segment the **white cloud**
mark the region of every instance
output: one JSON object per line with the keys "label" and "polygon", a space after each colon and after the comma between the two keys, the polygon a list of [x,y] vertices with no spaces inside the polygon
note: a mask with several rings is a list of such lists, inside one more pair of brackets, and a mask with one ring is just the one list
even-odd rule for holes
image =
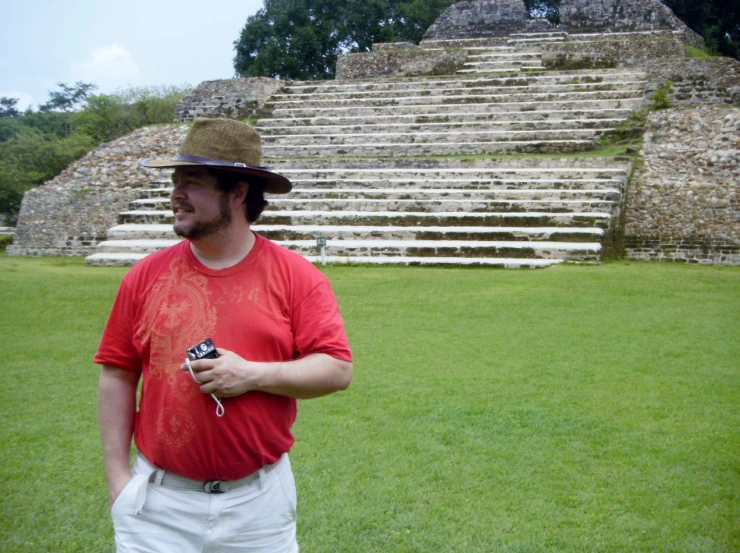
{"label": "white cloud", "polygon": [[34,103],[34,98],[30,94],[22,92],[16,91],[8,92],[0,91],[0,97],[18,98],[18,102],[15,107],[20,111],[24,111]]}
{"label": "white cloud", "polygon": [[83,61],[74,62],[71,67],[72,73],[79,76],[79,78],[92,80],[94,82],[101,79],[113,81],[135,75],[139,73],[139,68],[134,59],[124,46],[118,44],[114,44],[109,46],[96,49]]}

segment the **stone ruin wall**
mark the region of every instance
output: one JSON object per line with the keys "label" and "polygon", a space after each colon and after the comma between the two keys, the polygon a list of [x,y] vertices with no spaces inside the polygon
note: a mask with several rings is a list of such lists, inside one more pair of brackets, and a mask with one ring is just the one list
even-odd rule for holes
{"label": "stone ruin wall", "polygon": [[98,148],[74,163],[49,182],[25,193],[18,219],[17,231],[12,245],[7,248],[8,255],[30,256],[47,255],[85,256],[93,253],[97,244],[106,239],[107,230],[116,224],[118,213],[129,209],[129,203],[138,197],[138,191],[142,188],[156,186],[161,179],[167,177],[167,171],[148,170],[141,166],[141,159],[172,156],[183,140],[189,127],[184,125],[164,125],[143,128]]}
{"label": "stone ruin wall", "polygon": [[573,33],[632,31],[679,30],[690,36],[688,40],[695,41],[698,36],[674,15],[672,11],[659,0],[561,0],[559,9],[560,23],[556,28],[545,20],[527,19],[527,11],[523,0],[466,0],[451,5],[425,33],[424,40],[433,40],[501,36],[527,31],[561,30]]}
{"label": "stone ruin wall", "polygon": [[202,83],[178,104],[174,118],[175,122],[185,122],[192,121],[197,117],[221,117],[235,119],[270,117],[270,112],[265,110],[265,105],[268,99],[278,91],[283,85],[279,80],[265,77],[250,78],[207,81]]}
{"label": "stone ruin wall", "polygon": [[466,0],[454,4],[445,10],[430,28],[425,33],[424,40],[441,40],[461,38],[496,37],[503,37],[525,30],[527,25],[527,12],[523,0]]}
{"label": "stone ruin wall", "polygon": [[626,211],[625,244],[627,257],[631,259],[734,265],[740,265],[740,120],[740,110],[733,108],[699,108],[695,109],[676,109],[654,112],[649,115],[643,149],[644,165],[637,170],[630,187]]}
{"label": "stone ruin wall", "polygon": [[464,49],[448,48],[441,50],[429,50],[407,43],[373,45],[373,52],[346,54],[339,57],[336,68],[336,80],[375,78],[448,75],[453,74],[464,65],[468,55],[468,51]]}
{"label": "stone ruin wall", "polygon": [[706,104],[723,104],[740,106],[740,61],[730,58],[713,57],[707,58],[657,60],[645,66],[648,79],[646,87],[646,96],[650,96],[661,86],[670,80],[672,84],[670,96],[671,104],[686,106]]}
{"label": "stone ruin wall", "polygon": [[561,0],[560,10],[561,27],[570,32],[639,31],[662,29],[682,29],[686,27],[684,23],[679,20],[668,7],[658,0]]}

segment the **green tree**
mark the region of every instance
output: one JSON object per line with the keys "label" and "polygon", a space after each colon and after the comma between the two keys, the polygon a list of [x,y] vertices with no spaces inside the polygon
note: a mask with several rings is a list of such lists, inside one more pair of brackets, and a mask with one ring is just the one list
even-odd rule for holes
{"label": "green tree", "polygon": [[105,142],[113,140],[143,126],[172,122],[177,104],[190,88],[189,84],[180,87],[172,86],[128,88],[109,95],[90,95],[82,109],[72,114],[72,128],[78,132],[83,132],[98,142]]}
{"label": "green tree", "polygon": [[19,100],[16,98],[4,97],[0,97],[0,118],[8,118],[17,117],[22,114],[17,108],[17,104]]}
{"label": "green tree", "polygon": [[[24,192],[53,178],[72,162],[81,157],[102,142],[112,140],[126,134],[139,127],[152,124],[172,122],[177,103],[189,89],[189,85],[178,87],[169,86],[125,89],[111,95],[88,95],[95,86],[79,83],[74,87],[60,86],[63,90],[45,105],[45,111],[30,111],[11,117],[0,117],[0,211],[14,223]],[[16,106],[11,102],[8,107]]]}
{"label": "green tree", "polygon": [[453,0],[266,0],[264,7],[248,19],[235,45],[234,68],[239,76],[267,76],[286,79],[331,79],[334,75],[337,58],[341,53],[369,51],[373,43],[403,41],[418,43],[426,30]]}
{"label": "green tree", "polygon": [[685,23],[704,38],[706,46],[711,52],[740,59],[740,3],[736,1],[722,0],[660,0],[666,5]]}
{"label": "green tree", "polygon": [[60,111],[66,114],[66,134],[68,137],[71,133],[70,114],[78,105],[84,103],[91,91],[95,90],[97,86],[93,84],[79,81],[73,86],[69,86],[62,82],[58,82],[57,85],[61,90],[55,91],[49,91],[49,101],[39,107],[41,112]]}
{"label": "green tree", "polygon": [[0,212],[8,216],[12,223],[15,222],[23,194],[27,190],[39,185],[55,176],[71,163],[82,156],[95,146],[94,140],[84,134],[76,133],[65,138],[45,137],[38,130],[28,127],[22,127],[9,139],[0,144]]}
{"label": "green tree", "polygon": [[560,0],[524,0],[524,3],[527,10],[528,17],[532,19],[539,18],[544,18],[556,25],[560,22],[559,10]]}

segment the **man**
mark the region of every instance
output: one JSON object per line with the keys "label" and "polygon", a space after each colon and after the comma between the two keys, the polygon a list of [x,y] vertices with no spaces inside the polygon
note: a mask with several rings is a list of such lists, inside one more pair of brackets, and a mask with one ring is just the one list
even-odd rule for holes
{"label": "man", "polygon": [[[287,453],[295,440],[290,430],[296,416],[296,399],[317,397],[348,388],[352,375],[351,353],[333,292],[325,276],[305,259],[253,233],[251,227],[266,205],[262,192],[287,193],[292,187],[287,178],[260,167],[261,147],[259,135],[247,125],[228,119],[196,119],[174,161],[145,160],[146,168],[173,168],[171,202],[175,217],[174,232],[186,239],[137,263],[123,279],[94,361],[102,366],[98,403],[100,429],[118,553],[137,552],[296,552],[295,523],[296,493]],[[220,357],[186,360],[186,350],[210,337]],[[139,451],[132,472],[129,461],[132,435]],[[137,412],[136,399],[138,383],[144,379]]]}

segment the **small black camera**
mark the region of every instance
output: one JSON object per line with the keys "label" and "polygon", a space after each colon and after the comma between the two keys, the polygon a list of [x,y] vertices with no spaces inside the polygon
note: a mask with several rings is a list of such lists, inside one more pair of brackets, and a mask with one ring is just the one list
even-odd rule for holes
{"label": "small black camera", "polygon": [[202,359],[212,359],[220,357],[211,338],[208,338],[192,347],[187,350],[187,358],[192,361]]}

